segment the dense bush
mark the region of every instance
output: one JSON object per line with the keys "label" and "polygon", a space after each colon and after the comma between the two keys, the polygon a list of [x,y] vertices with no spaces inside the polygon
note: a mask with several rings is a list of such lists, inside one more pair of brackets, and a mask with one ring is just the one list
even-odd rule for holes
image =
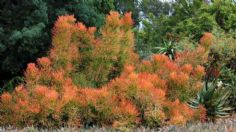
{"label": "dense bush", "polygon": [[[195,49],[186,49],[181,52],[176,52],[176,60],[171,60],[167,56],[158,54],[153,56],[150,61],[139,62],[136,55],[133,51],[133,39],[131,12],[121,16],[116,12],[111,12],[106,18],[106,24],[99,30],[101,35],[95,38],[94,34],[96,29],[92,27],[88,28],[81,23],[77,22],[73,16],[62,16],[58,18],[53,29],[53,35],[52,48],[49,53],[48,57],[39,58],[36,63],[29,63],[25,72],[25,83],[20,85],[11,93],[6,92],[1,95],[0,112],[0,124],[18,126],[32,125],[42,127],[54,127],[65,126],[86,127],[95,125],[100,126],[113,126],[114,128],[129,127],[134,127],[140,125],[151,127],[157,127],[168,124],[175,124],[182,125],[190,121],[199,120],[204,121],[206,118],[206,109],[200,105],[199,109],[191,109],[186,102],[189,98],[195,96],[202,86],[202,79],[205,75],[205,71],[202,65],[207,59],[208,51],[206,44],[208,45],[211,39],[208,34]],[[83,82],[87,83],[81,84]]]}
{"label": "dense bush", "polygon": [[233,35],[226,34],[221,32],[217,30],[215,33],[216,36],[214,41],[212,42],[215,43],[211,46],[211,50],[209,56],[208,63],[208,67],[212,67],[213,68],[208,68],[209,73],[211,73],[210,80],[216,79],[218,83],[219,84],[223,86],[221,87],[225,87],[231,90],[231,92],[232,90],[230,99],[231,105],[234,109],[236,105],[235,101],[236,97],[236,88],[235,90],[236,82],[236,67],[235,63],[236,57],[236,46],[235,39]]}
{"label": "dense bush", "polygon": [[[130,101],[124,100],[116,104],[111,98],[105,88],[96,90],[88,89],[81,89],[74,84],[71,80],[81,79],[78,73],[85,70],[92,71],[83,75],[85,76],[92,77],[90,81],[94,81],[101,82],[109,80],[109,73],[119,73],[123,66],[131,56],[133,40],[131,28],[132,23],[131,14],[127,14],[121,18],[117,12],[111,12],[111,15],[107,17],[106,25],[101,30],[101,37],[95,39],[94,34],[96,28],[86,28],[82,23],[75,23],[75,18],[72,16],[63,16],[58,18],[53,30],[53,46],[48,57],[44,57],[37,60],[37,64],[29,63],[25,72],[25,79],[26,83],[19,86],[16,89],[12,94],[4,93],[1,98],[1,120],[2,124],[10,124],[18,126],[27,125],[45,126],[48,127],[66,125],[80,126],[80,124],[89,125],[95,125],[111,124],[114,120],[118,120],[120,118],[131,118],[131,122],[135,122],[133,115],[137,114],[138,112]],[[124,117],[115,117],[112,115],[124,115]],[[132,109],[120,109],[125,107],[129,107]],[[122,114],[114,114],[115,111]],[[123,107],[115,108],[120,105]],[[9,111],[13,114],[8,115]],[[115,36],[120,34],[120,37]]]}

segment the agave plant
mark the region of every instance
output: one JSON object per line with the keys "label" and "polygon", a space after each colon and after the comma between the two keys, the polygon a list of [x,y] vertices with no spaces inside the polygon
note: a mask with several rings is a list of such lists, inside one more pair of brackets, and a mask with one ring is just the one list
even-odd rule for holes
{"label": "agave plant", "polygon": [[236,97],[236,74],[234,70],[225,66],[224,66],[221,71],[221,73],[219,79],[224,85],[224,86],[229,87],[232,91],[232,92],[231,96],[229,100],[230,100],[230,105],[234,106],[235,108],[236,106],[236,101],[235,103]]}
{"label": "agave plant", "polygon": [[221,87],[218,88],[216,84],[210,83],[208,84],[206,83],[201,91],[197,94],[197,98],[195,99],[190,99],[189,104],[190,107],[194,108],[198,108],[200,104],[201,105],[202,105],[206,108],[207,112],[207,116],[212,119],[213,119],[216,117],[226,117],[230,115],[230,113],[233,109],[232,107],[228,106],[229,101],[228,100],[231,94],[231,90],[229,88]]}
{"label": "agave plant", "polygon": [[155,47],[156,50],[157,48],[158,53],[167,55],[171,60],[174,60],[175,58],[175,54],[179,47],[178,48],[177,44],[171,41],[167,42],[164,42],[164,45],[160,47]]}

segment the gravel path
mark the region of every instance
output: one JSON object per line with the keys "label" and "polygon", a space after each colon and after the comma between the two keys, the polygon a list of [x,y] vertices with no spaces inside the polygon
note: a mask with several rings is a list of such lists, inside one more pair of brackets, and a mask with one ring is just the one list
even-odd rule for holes
{"label": "gravel path", "polygon": [[163,128],[161,131],[166,132],[236,132],[236,118],[229,118],[231,119],[219,120],[213,124],[213,122],[205,123],[201,123],[187,124],[186,126],[182,127],[171,126]]}
{"label": "gravel path", "polygon": [[[199,123],[187,124],[187,125],[183,127],[171,126],[164,127],[159,130],[159,131],[164,132],[236,132],[236,115],[232,117],[227,119],[220,119],[215,122],[216,123],[211,122],[205,123]],[[7,128],[0,127],[0,132],[102,132],[106,131],[110,132],[111,131],[116,131],[114,130],[113,130],[105,128],[96,128],[86,129],[66,128],[62,128],[55,130],[47,130],[39,129],[32,127],[27,127],[23,129],[15,129],[11,127],[5,127]],[[133,130],[127,129],[123,129],[123,131],[134,132],[154,132],[158,131],[153,129],[143,128],[142,127]]]}

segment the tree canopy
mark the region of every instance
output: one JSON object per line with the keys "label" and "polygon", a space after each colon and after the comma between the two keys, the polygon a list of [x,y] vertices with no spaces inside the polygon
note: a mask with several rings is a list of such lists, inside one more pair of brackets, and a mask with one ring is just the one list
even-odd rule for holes
{"label": "tree canopy", "polygon": [[71,1],[63,0],[1,0],[0,4],[1,7],[0,12],[0,73],[2,75],[0,79],[2,81],[7,80],[16,75],[22,74],[23,70],[28,62],[36,61],[35,59],[46,54],[50,46],[51,36],[51,29],[55,20],[56,20],[58,16],[68,14],[73,14],[80,21],[84,23],[88,26],[94,26],[99,27],[103,25],[105,16],[109,11],[114,9],[114,0],[69,0]]}

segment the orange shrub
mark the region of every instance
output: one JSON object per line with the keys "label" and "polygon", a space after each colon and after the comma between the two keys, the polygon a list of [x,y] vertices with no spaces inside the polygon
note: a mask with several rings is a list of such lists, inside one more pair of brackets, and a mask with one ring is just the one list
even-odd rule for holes
{"label": "orange shrub", "polygon": [[214,37],[212,33],[207,32],[205,33],[204,33],[202,37],[200,39],[200,43],[204,48],[208,49],[213,43],[213,41]]}
{"label": "orange shrub", "polygon": [[[154,55],[150,61],[143,61],[140,65],[137,56],[133,51],[134,45],[134,35],[131,29],[133,23],[130,12],[121,17],[117,12],[112,12],[106,18],[106,23],[100,30],[101,36],[95,37],[96,28],[92,27],[88,28],[81,23],[77,22],[73,16],[62,16],[58,18],[53,29],[52,49],[50,51],[48,57],[39,58],[36,63],[29,63],[25,73],[25,83],[17,87],[14,92],[1,94],[0,111],[0,125],[7,125],[20,126],[31,125],[43,127],[51,127],[70,126],[77,127],[98,125],[99,126],[128,127],[133,127],[139,125],[144,125],[150,127],[157,127],[168,124],[184,124],[189,121],[194,120],[205,120],[204,107],[199,110],[192,110],[185,103],[189,97],[194,97],[199,90],[202,84],[201,80],[205,73],[204,69],[201,65],[205,61],[207,49],[200,46],[193,50],[186,50],[180,53],[177,59],[173,61],[164,55]],[[95,87],[100,88],[91,88],[90,86]]]}
{"label": "orange shrub", "polygon": [[[155,81],[155,79],[159,80],[160,79],[156,76],[151,74],[143,73],[145,74],[137,74],[132,72],[131,74],[123,73],[121,77],[114,80],[108,85],[108,89],[114,97],[115,96],[120,99],[124,98],[133,102],[139,112],[140,121],[151,127],[160,125],[163,123],[165,116],[162,111],[162,104],[165,99],[165,87],[161,88],[157,87],[158,86]],[[124,108],[119,108],[122,109]],[[158,115],[163,115],[161,116]],[[148,124],[153,124],[151,125]]]}
{"label": "orange shrub", "polygon": [[187,104],[183,103],[181,103],[178,99],[173,102],[168,102],[166,103],[168,110],[166,112],[170,121],[169,120],[168,124],[183,125],[187,123],[187,121],[188,121],[192,120],[195,112],[194,111],[194,110],[188,107]]}
{"label": "orange shrub", "polygon": [[126,126],[127,127],[132,127],[138,125],[136,124],[140,124],[140,120],[138,116],[139,116],[139,112],[137,108],[131,101],[127,100],[124,100],[124,99],[120,101],[119,102],[117,106],[119,107],[114,107],[114,110],[113,108],[112,112],[115,116],[115,120],[116,119],[112,124],[112,128],[113,127],[117,128]]}
{"label": "orange shrub", "polygon": [[191,64],[194,67],[198,66],[196,65],[201,65],[207,62],[208,54],[208,50],[203,47],[200,45],[193,50],[185,50],[182,52],[178,53],[178,56],[176,60],[175,59],[176,63],[177,63],[181,65],[187,64]]}
{"label": "orange shrub", "polygon": [[83,73],[91,80],[89,81],[93,81],[95,87],[99,87],[106,83],[110,80],[120,75],[120,74],[123,69],[125,64],[130,63],[134,63],[137,59],[134,52],[133,53],[134,45],[134,35],[131,29],[133,22],[131,18],[131,13],[126,14],[124,15],[126,16],[122,17],[116,12],[110,12],[110,15],[106,17],[106,24],[102,27],[100,31],[101,33],[101,37],[96,39],[99,39],[97,40],[95,45],[94,50],[92,53],[92,57],[91,61],[89,65],[85,71],[91,71],[87,73]]}
{"label": "orange shrub", "polygon": [[[187,52],[189,53],[184,55],[184,54],[179,56],[176,60],[170,60],[167,56],[163,55],[154,55],[151,60],[152,61],[143,61],[139,69],[140,72],[146,72],[150,73],[155,74],[163,80],[165,80],[167,92],[166,94],[168,98],[168,99],[173,100],[179,99],[182,103],[186,101],[191,97],[195,96],[200,89],[195,86],[200,86],[202,79],[205,74],[204,67],[200,66],[206,58],[204,57],[206,56],[200,56],[198,52],[202,52],[202,54],[206,54],[204,48],[199,47],[194,51],[183,51],[183,53]],[[191,61],[190,59],[191,56]]]}

